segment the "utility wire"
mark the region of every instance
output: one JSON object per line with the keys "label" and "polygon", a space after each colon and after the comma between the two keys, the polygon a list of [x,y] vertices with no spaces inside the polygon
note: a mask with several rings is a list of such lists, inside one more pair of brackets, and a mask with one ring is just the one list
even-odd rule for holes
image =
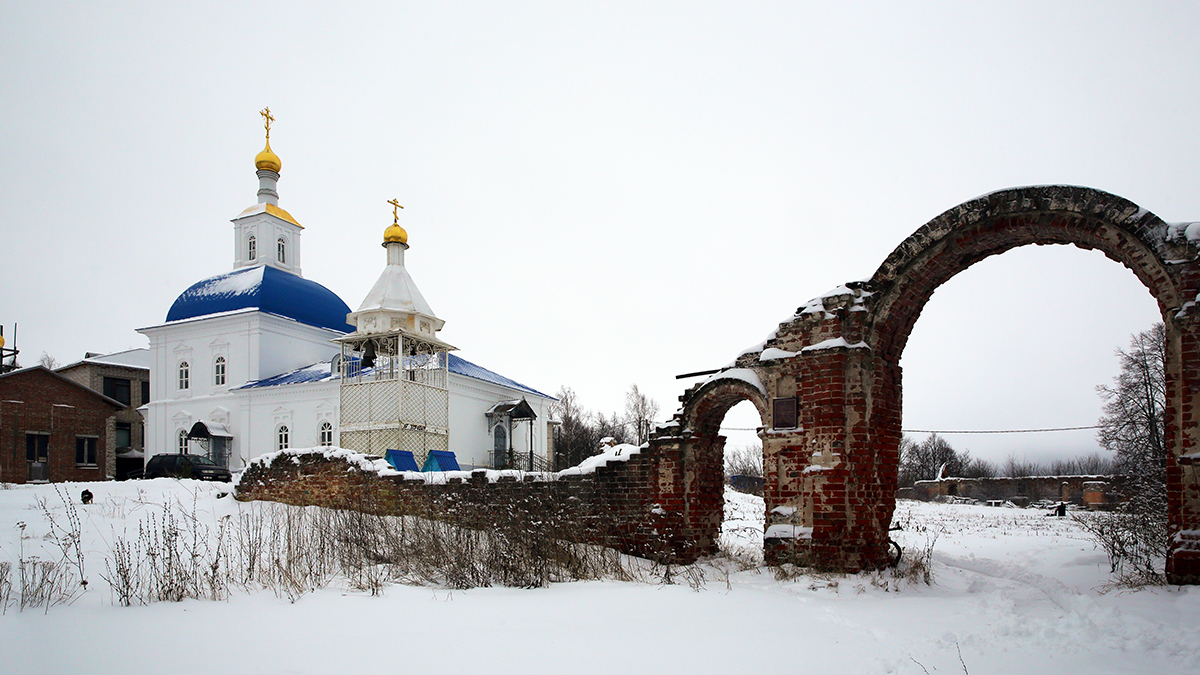
{"label": "utility wire", "polygon": [[[1033,429],[1007,430],[932,430],[902,429],[902,433],[926,433],[949,434],[997,434],[1030,433],[1052,432],[1082,430],[1096,429],[1101,427],[1098,425],[1086,426],[1059,428]],[[721,427],[722,430],[731,431],[757,431],[757,428],[747,428]]]}

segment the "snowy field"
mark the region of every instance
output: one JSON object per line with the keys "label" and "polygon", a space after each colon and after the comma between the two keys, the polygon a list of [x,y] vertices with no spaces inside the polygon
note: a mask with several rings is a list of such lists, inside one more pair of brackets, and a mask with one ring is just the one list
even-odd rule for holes
{"label": "snowy field", "polygon": [[[269,590],[231,592],[226,601],[190,600],[121,607],[103,577],[111,543],[176,502],[211,529],[247,507],[219,494],[229,486],[161,479],[120,483],[65,484],[59,487],[74,500],[85,486],[95,493],[95,504],[77,507],[88,589],[70,605],[20,610],[13,597],[0,620],[2,673],[521,673],[911,673],[1200,673],[1200,589],[1171,587],[1134,591],[1109,588],[1106,559],[1069,519],[1047,518],[1039,511],[900,502],[896,517],[906,530],[894,533],[910,553],[933,544],[932,584],[895,578],[891,572],[845,576],[805,576],[779,581],[769,570],[724,559],[702,565],[703,585],[605,581],[562,583],[539,589],[482,588],[457,592],[433,587],[388,586],[379,597],[335,583],[293,601]],[[53,486],[8,486],[0,491],[0,560],[15,564],[20,556],[56,559],[61,556],[37,500],[43,499],[56,523],[68,523],[69,512]],[[752,549],[761,538],[761,500],[731,492],[723,543]]]}

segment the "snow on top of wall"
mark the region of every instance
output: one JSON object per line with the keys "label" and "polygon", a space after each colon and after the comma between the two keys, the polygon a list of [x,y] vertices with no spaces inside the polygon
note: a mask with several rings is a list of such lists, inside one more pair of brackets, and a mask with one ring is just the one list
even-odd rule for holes
{"label": "snow on top of wall", "polygon": [[402,473],[395,470],[382,458],[374,458],[360,453],[335,446],[317,446],[319,447],[289,449],[266,453],[249,461],[250,466],[258,464],[269,467],[279,456],[290,457],[292,462],[299,464],[301,455],[320,455],[329,459],[340,459],[364,472],[374,472],[380,475],[398,475]]}
{"label": "snow on top of wall", "polygon": [[[796,318],[806,314],[812,314],[825,311],[824,301],[828,298],[849,295],[854,296],[854,304],[856,307],[863,304],[863,299],[872,295],[870,291],[862,290],[856,291],[850,288],[846,284],[842,284],[823,294],[806,302],[797,312],[792,318]],[[859,280],[862,282],[869,280]]]}
{"label": "snow on top of wall", "polygon": [[762,362],[790,358],[795,356],[800,352],[792,352],[772,347],[763,350],[759,357],[759,361]]}
{"label": "snow on top of wall", "polygon": [[619,444],[608,447],[601,453],[586,459],[578,465],[558,472],[558,476],[580,475],[594,473],[596,469],[611,462],[624,462],[629,460],[632,456],[640,454],[646,445],[640,447],[629,444]]}
{"label": "snow on top of wall", "polygon": [[812,539],[813,528],[787,524],[774,524],[769,526],[764,534],[764,539]]}
{"label": "snow on top of wall", "polygon": [[647,445],[641,447],[625,444],[611,446],[605,452],[589,458],[579,465],[560,472],[529,472],[521,470],[509,470],[477,469],[473,470],[417,472],[395,470],[385,459],[334,446],[290,449],[266,453],[249,461],[250,466],[258,464],[268,466],[280,456],[289,457],[292,462],[299,464],[303,455],[320,455],[326,458],[346,461],[352,468],[382,476],[401,476],[406,480],[419,480],[429,484],[445,484],[454,479],[467,480],[482,473],[490,483],[509,478],[521,482],[531,477],[536,482],[552,482],[563,476],[589,474],[611,461],[627,461],[631,456],[640,454]]}
{"label": "snow on top of wall", "polygon": [[840,348],[857,349],[870,349],[866,342],[848,343],[843,336],[823,341],[814,345],[810,345],[802,348],[800,352],[812,352],[830,349]]}
{"label": "snow on top of wall", "polygon": [[749,383],[765,396],[767,392],[759,377],[753,370],[745,368],[729,368],[710,375],[703,384],[722,379],[734,379],[743,381]]}
{"label": "snow on top of wall", "polygon": [[1179,241],[1196,242],[1200,241],[1200,222],[1168,223],[1167,232],[1167,239],[1170,241]]}
{"label": "snow on top of wall", "polygon": [[[767,343],[777,337],[778,330],[772,330],[763,340],[741,351],[739,356],[744,354],[757,353],[763,350]],[[731,367],[735,364],[731,362],[727,367]]]}

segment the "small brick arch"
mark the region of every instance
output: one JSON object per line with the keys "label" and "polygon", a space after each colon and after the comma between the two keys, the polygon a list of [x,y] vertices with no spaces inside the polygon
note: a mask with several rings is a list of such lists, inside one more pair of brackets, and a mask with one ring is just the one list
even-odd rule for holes
{"label": "small brick arch", "polygon": [[691,429],[697,434],[708,435],[718,435],[720,425],[727,412],[734,406],[743,401],[750,401],[757,409],[761,423],[766,424],[768,407],[765,395],[757,386],[745,380],[726,377],[719,377],[703,384],[685,394],[682,419],[685,427]]}

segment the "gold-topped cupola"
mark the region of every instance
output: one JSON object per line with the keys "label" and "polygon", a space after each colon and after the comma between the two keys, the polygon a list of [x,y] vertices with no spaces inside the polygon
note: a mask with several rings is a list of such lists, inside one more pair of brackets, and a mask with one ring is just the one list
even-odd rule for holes
{"label": "gold-topped cupola", "polygon": [[259,183],[257,203],[243,210],[233,221],[235,225],[235,269],[245,267],[265,264],[300,275],[300,231],[304,228],[288,212],[278,206],[279,197],[277,187],[280,176],[281,160],[270,148],[270,130],[275,118],[268,107],[259,112],[263,119],[266,139],[264,149],[255,156],[255,166]]}
{"label": "gold-topped cupola", "polygon": [[264,170],[279,173],[281,169],[281,159],[271,150],[269,142],[270,124],[276,119],[270,114],[269,106],[259,113],[264,117],[264,125],[266,133],[266,142],[264,150],[257,154],[255,158],[255,166],[257,170]]}
{"label": "gold-topped cupola", "polygon": [[397,198],[387,202],[393,206],[393,210],[394,220],[393,224],[385,229],[383,245],[386,248],[389,243],[398,243],[403,244],[407,249],[407,233],[398,223],[398,209],[403,209],[403,206],[399,205]]}

